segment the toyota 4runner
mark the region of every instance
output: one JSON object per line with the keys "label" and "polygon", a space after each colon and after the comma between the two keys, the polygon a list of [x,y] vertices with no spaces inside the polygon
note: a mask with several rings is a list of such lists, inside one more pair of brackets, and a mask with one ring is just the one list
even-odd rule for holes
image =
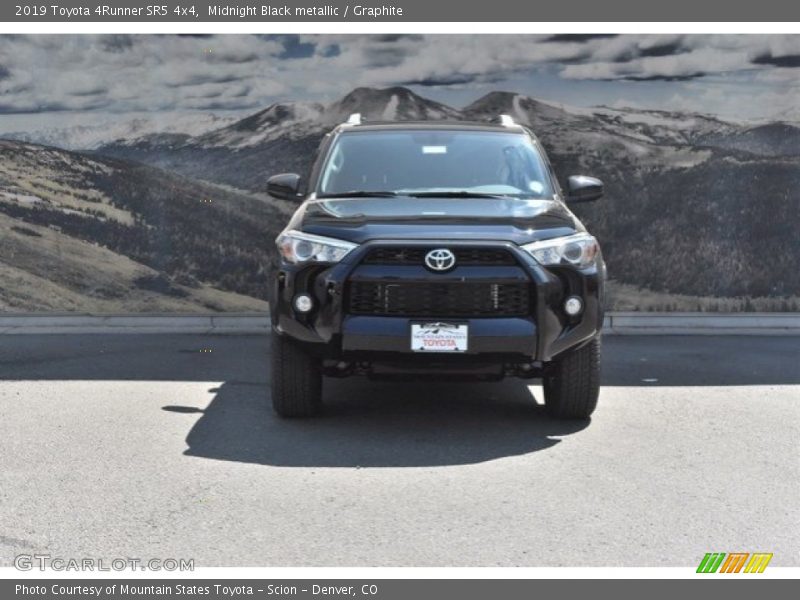
{"label": "toyota 4runner", "polygon": [[604,191],[600,180],[585,176],[569,176],[565,193],[560,186],[536,135],[503,114],[496,123],[438,122],[363,122],[357,114],[325,136],[304,186],[298,174],[279,174],[268,179],[268,191],[272,196],[301,203],[277,241],[279,262],[271,291],[272,349],[271,399],[275,410],[282,417],[312,416],[321,406],[323,377],[363,374],[376,378],[470,378],[495,381],[507,376],[542,379],[546,411],[560,418],[587,418],[595,410],[599,390],[600,346],[605,268],[598,243],[566,205],[598,199]]}

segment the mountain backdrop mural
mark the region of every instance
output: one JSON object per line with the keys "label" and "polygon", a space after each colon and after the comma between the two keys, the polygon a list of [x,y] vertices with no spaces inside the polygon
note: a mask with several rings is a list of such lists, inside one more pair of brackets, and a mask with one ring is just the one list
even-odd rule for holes
{"label": "mountain backdrop mural", "polygon": [[601,177],[607,186],[602,201],[573,209],[601,241],[611,277],[610,310],[800,311],[800,122],[787,118],[735,119],[687,109],[675,110],[569,105],[524,94],[491,89],[458,106],[435,100],[406,86],[360,86],[328,102],[314,100],[280,101],[236,114],[210,110],[177,119],[117,118],[113,124],[36,124],[0,133],[0,311],[185,312],[265,310],[274,239],[295,207],[264,194],[267,176],[281,171],[307,172],[322,135],[356,111],[366,120],[487,120],[506,113],[536,131],[561,177],[579,173]]}

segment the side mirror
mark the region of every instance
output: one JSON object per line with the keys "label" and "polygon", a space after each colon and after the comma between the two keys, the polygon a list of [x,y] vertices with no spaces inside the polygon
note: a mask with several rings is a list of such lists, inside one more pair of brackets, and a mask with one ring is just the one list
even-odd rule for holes
{"label": "side mirror", "polygon": [[568,178],[567,202],[572,203],[587,202],[596,200],[603,196],[604,191],[602,181],[593,177],[581,175],[573,175]]}
{"label": "side mirror", "polygon": [[298,195],[300,184],[300,175],[292,173],[282,173],[270,177],[267,182],[267,193],[276,198],[292,201],[297,201],[300,199]]}

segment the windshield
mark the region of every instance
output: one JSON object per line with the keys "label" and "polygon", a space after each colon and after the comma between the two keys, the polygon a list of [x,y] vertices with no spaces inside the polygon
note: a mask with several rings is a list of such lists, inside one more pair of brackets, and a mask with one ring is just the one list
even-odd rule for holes
{"label": "windshield", "polygon": [[340,135],[331,151],[321,174],[317,191],[319,197],[361,192],[390,194],[461,195],[466,198],[480,194],[510,196],[524,198],[553,198],[553,191],[543,157],[527,135],[513,132],[434,130],[405,130],[401,131],[380,131],[350,132]]}

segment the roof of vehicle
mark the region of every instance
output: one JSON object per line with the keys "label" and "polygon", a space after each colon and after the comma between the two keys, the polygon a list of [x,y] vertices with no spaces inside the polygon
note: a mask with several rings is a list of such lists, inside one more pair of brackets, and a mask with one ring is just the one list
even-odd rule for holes
{"label": "roof of vehicle", "polygon": [[408,130],[453,130],[522,133],[526,132],[526,128],[520,124],[506,125],[500,123],[448,120],[427,121],[366,121],[356,124],[344,123],[337,128],[339,132],[352,131],[356,132],[369,131]]}

